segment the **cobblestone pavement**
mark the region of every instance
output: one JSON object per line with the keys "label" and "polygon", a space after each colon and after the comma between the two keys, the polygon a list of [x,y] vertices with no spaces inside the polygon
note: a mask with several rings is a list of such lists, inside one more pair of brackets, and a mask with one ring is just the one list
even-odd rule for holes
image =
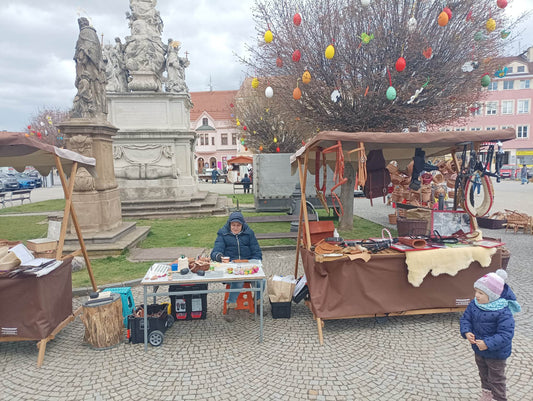
{"label": "cobblestone pavement", "polygon": [[[479,381],[472,351],[466,340],[459,337],[459,313],[325,321],[324,346],[319,346],[316,325],[309,310],[302,304],[292,304],[291,319],[272,319],[269,305],[265,304],[264,342],[259,343],[258,322],[243,312],[234,323],[226,323],[222,317],[223,294],[209,294],[207,320],[177,322],[166,332],[163,345],[144,351],[143,344],[121,344],[109,350],[94,350],[83,344],[84,325],[77,319],[60,332],[48,345],[43,367],[36,368],[37,350],[34,342],[0,343],[0,400],[86,400],[336,400],[477,400],[479,396]],[[508,268],[510,282],[522,305],[522,312],[516,315],[516,329],[513,355],[509,358],[507,371],[509,400],[533,400],[533,382],[531,364],[533,360],[533,315],[531,309],[533,294],[533,271],[531,263],[533,236],[485,230],[484,236],[502,237],[512,254]],[[265,252],[264,268],[267,274],[293,274],[295,261],[294,251]],[[379,201],[370,209],[367,200],[357,200],[356,213],[374,220],[387,218]],[[142,303],[141,287],[134,287],[133,291],[136,304]],[[84,298],[74,298],[74,308],[81,304]]]}

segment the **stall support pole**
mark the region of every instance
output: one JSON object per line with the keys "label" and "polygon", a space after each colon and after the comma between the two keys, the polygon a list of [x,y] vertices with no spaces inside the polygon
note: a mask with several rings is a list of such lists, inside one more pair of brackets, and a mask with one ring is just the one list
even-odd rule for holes
{"label": "stall support pole", "polygon": [[298,233],[296,251],[295,270],[294,277],[298,277],[298,269],[299,253],[301,242],[302,234],[302,218],[306,228],[306,237],[307,249],[310,249],[311,244],[310,237],[309,225],[306,200],[306,175],[308,164],[308,152],[305,153],[303,171],[300,158],[297,159],[300,184],[301,192],[302,194],[298,229]]}
{"label": "stall support pole", "polygon": [[92,287],[94,292],[98,291],[90,262],[76,214],[72,201],[72,196],[78,163],[74,162],[71,169],[70,181],[69,181],[67,186],[67,181],[59,157],[54,155],[56,165],[62,185],[66,200],[59,241],[58,248],[56,252],[56,259],[62,259],[63,248],[69,219],[71,215],[81,249],[87,268]]}

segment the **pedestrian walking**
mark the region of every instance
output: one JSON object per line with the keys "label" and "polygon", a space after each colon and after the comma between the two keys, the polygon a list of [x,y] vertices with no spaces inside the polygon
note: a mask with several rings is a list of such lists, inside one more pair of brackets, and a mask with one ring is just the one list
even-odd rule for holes
{"label": "pedestrian walking", "polygon": [[527,173],[528,173],[527,169],[527,165],[525,164],[524,163],[520,171],[521,185],[528,183]]}
{"label": "pedestrian walking", "polygon": [[217,183],[218,179],[218,177],[220,174],[217,169],[213,169],[212,174],[212,183],[215,184]]}
{"label": "pedestrian walking", "polygon": [[460,320],[460,334],[469,341],[474,352],[481,382],[482,393],[480,401],[506,401],[506,378],[505,373],[506,361],[512,350],[512,341],[514,334],[515,323],[513,314],[522,310],[511,288],[505,282],[507,275],[506,270],[499,269],[494,273],[486,274],[474,283],[475,297],[469,304]]}

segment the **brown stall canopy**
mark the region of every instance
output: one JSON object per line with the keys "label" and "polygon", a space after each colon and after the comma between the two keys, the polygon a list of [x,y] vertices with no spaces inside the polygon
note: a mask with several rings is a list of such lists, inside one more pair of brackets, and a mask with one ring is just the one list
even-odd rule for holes
{"label": "brown stall canopy", "polygon": [[64,149],[45,143],[19,132],[0,132],[0,166],[11,166],[20,172],[24,171],[26,166],[32,166],[39,171],[40,174],[47,175],[53,167],[56,167],[55,156],[59,157],[62,165],[64,169],[70,168],[75,161],[87,169],[91,174],[95,175],[95,171],[94,167],[96,163],[94,158],[87,157],[72,151]]}
{"label": "brown stall canopy", "polygon": [[[396,160],[400,168],[404,168],[413,159],[415,147],[421,147],[426,153],[426,157],[440,156],[450,154],[455,147],[459,150],[458,145],[465,142],[473,142],[476,146],[486,142],[506,141],[516,138],[515,129],[504,129],[506,130],[482,131],[411,132],[406,133],[398,132],[350,132],[328,131],[320,132],[290,157],[293,175],[297,169],[296,159],[303,156],[309,151],[308,169],[313,175],[315,171],[315,148],[325,148],[335,145],[338,140],[342,142],[343,151],[349,151],[359,147],[359,143],[363,141],[366,152],[375,149],[382,149],[386,161]],[[328,164],[333,167],[335,163],[335,153],[326,154]],[[345,155],[346,160],[356,162],[359,153],[355,152],[349,155]]]}
{"label": "brown stall canopy", "polygon": [[249,156],[238,156],[231,159],[227,160],[227,163],[232,164],[253,164],[253,157]]}

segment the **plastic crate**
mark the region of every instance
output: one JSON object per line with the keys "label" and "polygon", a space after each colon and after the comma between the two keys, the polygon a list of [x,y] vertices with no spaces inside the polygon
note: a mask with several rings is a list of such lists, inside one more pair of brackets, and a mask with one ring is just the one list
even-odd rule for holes
{"label": "plastic crate", "polygon": [[128,323],[128,319],[127,319],[129,315],[133,314],[135,309],[135,305],[131,290],[131,287],[116,287],[114,288],[107,288],[101,291],[104,292],[110,292],[118,294],[121,296],[122,306],[122,310],[124,321],[124,326],[127,327]]}
{"label": "plastic crate", "polygon": [[[150,335],[153,331],[157,330],[163,333],[172,326],[173,320],[171,316],[169,316],[167,312],[168,304],[154,304],[148,305],[147,310],[148,315],[154,314],[162,311],[163,313],[158,317],[152,317],[148,316],[148,334]],[[136,317],[133,315],[128,315],[127,320],[128,338],[129,342],[134,344],[144,342],[144,317]]]}
{"label": "plastic crate", "polygon": [[[187,294],[183,295],[170,295],[171,305],[171,311],[172,317],[176,320],[206,319],[207,311],[207,294]],[[189,284],[187,285],[173,285],[169,286],[169,292],[180,292],[191,291],[208,290],[208,284]]]}
{"label": "plastic crate", "polygon": [[283,318],[290,318],[291,316],[291,302],[274,302],[274,303],[270,301],[272,316],[274,319]]}

